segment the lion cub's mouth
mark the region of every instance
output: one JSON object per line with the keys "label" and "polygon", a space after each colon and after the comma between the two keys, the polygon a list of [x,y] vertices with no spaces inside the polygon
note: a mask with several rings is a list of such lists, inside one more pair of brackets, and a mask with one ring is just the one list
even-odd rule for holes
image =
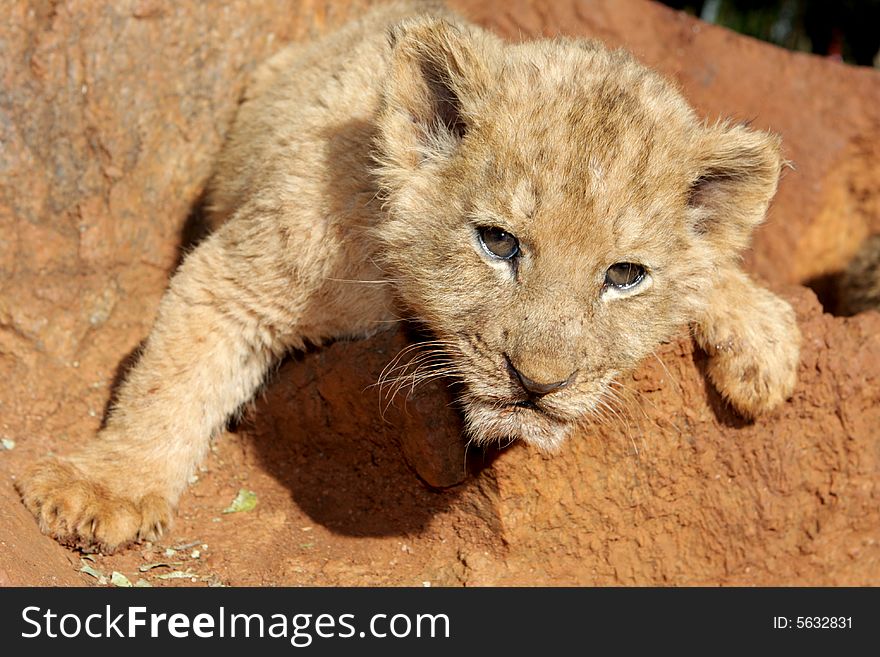
{"label": "lion cub's mouth", "polygon": [[[565,424],[570,422],[571,418],[563,416],[546,407],[535,400],[526,399],[524,400],[516,400],[502,405],[499,409],[503,412],[513,413],[523,417],[528,417],[533,413],[540,417],[555,422]],[[524,413],[521,411],[529,411],[532,413]]]}
{"label": "lion cub's mouth", "polygon": [[504,442],[517,438],[544,450],[553,451],[559,447],[572,428],[571,420],[559,417],[531,400],[517,400],[502,404],[478,400],[472,400],[464,407],[470,434],[477,443]]}

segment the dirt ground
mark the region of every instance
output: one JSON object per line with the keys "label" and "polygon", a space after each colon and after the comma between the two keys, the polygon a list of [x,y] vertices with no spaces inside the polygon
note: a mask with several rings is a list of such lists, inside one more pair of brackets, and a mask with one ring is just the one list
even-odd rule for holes
{"label": "dirt ground", "polygon": [[[880,314],[871,311],[848,319],[826,313],[807,283],[821,293],[868,233],[880,231],[880,73],[775,49],[644,1],[456,1],[462,12],[510,38],[565,33],[595,36],[632,49],[642,60],[675,78],[702,115],[744,117],[781,133],[794,168],[786,173],[767,225],[760,230],[747,266],[795,304],[805,338],[798,390],[781,410],[750,424],[727,410],[703,377],[704,357],[685,336],[661,347],[624,384],[617,413],[578,434],[558,455],[547,456],[518,444],[495,450],[464,449],[449,391],[439,385],[419,390],[384,412],[375,383],[382,368],[407,342],[396,332],[288,358],[239,424],[218,438],[206,464],[183,498],[175,527],[161,544],[139,546],[117,555],[81,555],[42,536],[13,489],[14,478],[45,452],[63,453],[88,441],[99,425],[120,367],[146,334],[246,77],[254,63],[289,40],[315,36],[360,11],[366,2],[233,2],[209,16],[199,2],[139,1],[112,5],[17,2],[0,35],[9,52],[0,82],[0,391],[0,585],[109,585],[112,572],[149,585],[361,585],[880,584]],[[257,495],[253,510],[224,514],[242,488]]]}

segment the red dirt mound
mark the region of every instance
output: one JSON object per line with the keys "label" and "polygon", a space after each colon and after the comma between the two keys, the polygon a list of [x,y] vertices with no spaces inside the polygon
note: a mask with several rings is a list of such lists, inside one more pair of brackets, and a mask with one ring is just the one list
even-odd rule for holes
{"label": "red dirt mound", "polygon": [[[147,0],[123,5],[14,2],[0,32],[5,49],[0,87],[0,379],[0,584],[90,584],[98,578],[78,572],[83,563],[108,577],[114,571],[158,585],[195,582],[238,584],[880,584],[880,315],[873,312],[847,319],[825,315],[811,292],[795,286],[782,288],[798,309],[805,340],[797,393],[781,410],[750,425],[729,412],[703,380],[703,357],[686,338],[663,346],[628,379],[617,416],[586,429],[554,457],[517,445],[496,452],[464,451],[445,389],[428,387],[382,414],[375,380],[406,339],[393,333],[360,343],[342,343],[288,360],[235,432],[222,435],[198,480],[184,497],[177,524],[165,542],[90,561],[42,536],[13,491],[14,476],[46,451],[63,452],[87,441],[98,427],[119,364],[144,339],[195,208],[250,68],[286,41],[316,36],[361,10],[366,2],[229,2],[220,12],[189,1]],[[643,61],[673,76],[705,117],[734,116],[780,132],[793,165],[748,260],[753,271],[777,285],[797,284],[839,270],[867,232],[880,230],[880,73],[776,49],[643,1],[489,2],[456,0],[459,10],[509,37],[564,33],[595,36],[633,50]],[[252,512],[222,513],[242,487],[258,494]],[[425,484],[445,485],[464,478],[464,483],[441,491]]]}

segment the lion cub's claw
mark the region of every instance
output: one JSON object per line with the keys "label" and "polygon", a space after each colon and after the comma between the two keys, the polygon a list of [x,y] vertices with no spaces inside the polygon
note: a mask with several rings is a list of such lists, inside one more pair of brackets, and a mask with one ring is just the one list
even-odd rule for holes
{"label": "lion cub's claw", "polygon": [[89,479],[73,465],[55,460],[45,460],[35,465],[17,485],[25,505],[37,517],[41,530],[64,544],[88,551],[98,550],[109,553],[137,541],[158,539],[170,527],[172,515],[171,505],[162,495],[148,494],[135,500],[114,492],[104,485]]}

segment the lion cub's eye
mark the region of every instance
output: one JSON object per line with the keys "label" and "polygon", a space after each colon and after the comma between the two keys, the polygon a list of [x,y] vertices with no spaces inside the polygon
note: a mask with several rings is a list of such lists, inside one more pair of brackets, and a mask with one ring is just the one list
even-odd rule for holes
{"label": "lion cub's eye", "polygon": [[620,290],[627,290],[639,284],[645,276],[645,268],[637,263],[622,262],[611,265],[606,272],[605,279],[606,284]]}
{"label": "lion cub's eye", "polygon": [[518,254],[520,249],[518,239],[513,235],[497,227],[481,227],[477,229],[479,237],[482,246],[489,255],[500,259],[509,260]]}

